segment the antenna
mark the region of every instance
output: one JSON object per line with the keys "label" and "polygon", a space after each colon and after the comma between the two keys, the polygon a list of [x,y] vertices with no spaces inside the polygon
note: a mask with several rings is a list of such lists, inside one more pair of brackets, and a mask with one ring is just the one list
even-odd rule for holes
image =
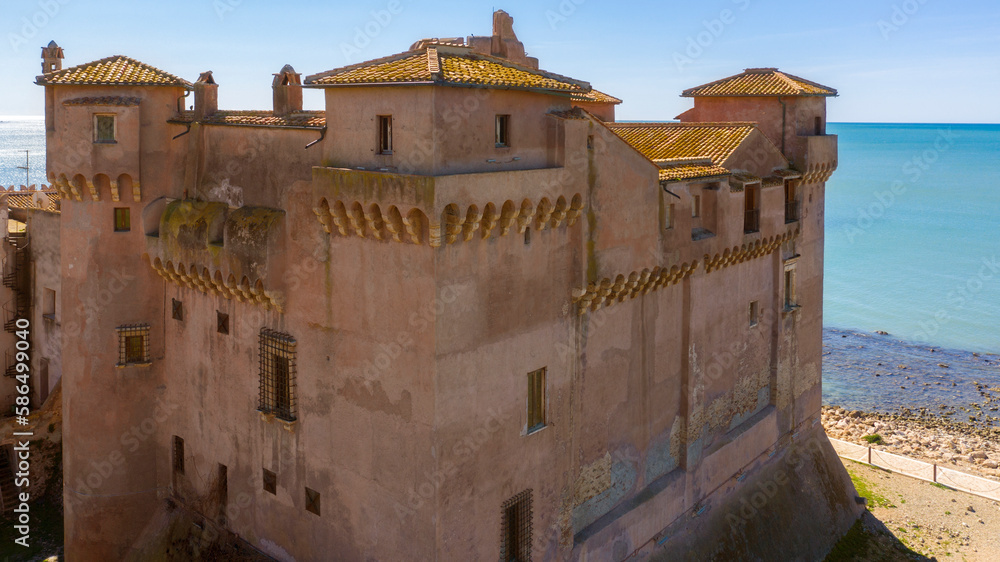
{"label": "antenna", "polygon": [[25,187],[30,186],[30,171],[29,154],[29,150],[25,150],[26,156],[26,161],[25,166],[18,166],[17,169],[24,169],[26,174],[26,178]]}

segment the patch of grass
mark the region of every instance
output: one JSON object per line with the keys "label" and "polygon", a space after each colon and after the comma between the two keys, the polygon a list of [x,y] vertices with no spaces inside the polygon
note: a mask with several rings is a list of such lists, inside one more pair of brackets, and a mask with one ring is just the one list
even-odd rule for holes
{"label": "patch of grass", "polygon": [[955,491],[954,489],[939,483],[933,483],[932,481],[931,485],[941,489],[951,491]]}
{"label": "patch of grass", "polygon": [[871,435],[866,435],[861,438],[870,444],[880,445],[884,443],[883,438],[878,434],[869,434]]}
{"label": "patch of grass", "polygon": [[949,511],[945,511],[945,515],[951,515],[951,512]]}
{"label": "patch of grass", "polygon": [[885,497],[877,493],[872,489],[871,484],[862,478],[849,468],[847,470],[851,478],[856,490],[861,497],[867,498],[869,508],[878,507],[895,508],[896,506]]}
{"label": "patch of grass", "polygon": [[862,523],[862,519],[858,519],[844,537],[842,537],[826,557],[824,562],[837,562],[853,560],[865,560],[870,549],[869,546],[874,540],[873,536],[865,532]]}

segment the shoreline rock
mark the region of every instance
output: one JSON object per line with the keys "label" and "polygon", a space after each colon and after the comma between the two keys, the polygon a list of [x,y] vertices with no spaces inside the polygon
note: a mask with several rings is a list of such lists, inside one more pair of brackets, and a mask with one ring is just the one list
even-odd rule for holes
{"label": "shoreline rock", "polygon": [[[870,444],[875,448],[975,474],[1000,481],[1000,429],[976,426],[939,417],[924,411],[917,414],[905,411],[899,414],[887,414],[849,410],[835,406],[823,406],[821,416],[826,433],[831,437],[866,446]],[[881,443],[869,443],[863,437],[876,434],[881,437]]]}

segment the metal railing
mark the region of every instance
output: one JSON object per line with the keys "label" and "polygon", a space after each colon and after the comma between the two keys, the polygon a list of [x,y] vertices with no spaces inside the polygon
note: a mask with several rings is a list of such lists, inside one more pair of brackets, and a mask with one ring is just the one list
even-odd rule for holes
{"label": "metal railing", "polygon": [[919,479],[940,484],[950,488],[1000,502],[1000,481],[990,479],[943,467],[937,464],[910,458],[837,439],[831,437],[830,440],[839,456],[846,459],[857,461]]}

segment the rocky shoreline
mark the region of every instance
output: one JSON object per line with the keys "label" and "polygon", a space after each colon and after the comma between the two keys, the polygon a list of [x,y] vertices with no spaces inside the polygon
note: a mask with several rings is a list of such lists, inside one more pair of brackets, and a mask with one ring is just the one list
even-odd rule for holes
{"label": "rocky shoreline", "polygon": [[827,433],[831,437],[866,446],[870,444],[864,437],[878,435],[882,442],[870,443],[875,448],[990,478],[1000,480],[1000,429],[973,425],[946,419],[923,410],[915,412],[905,409],[896,414],[887,414],[847,410],[836,406],[824,406],[822,410],[822,422]]}

